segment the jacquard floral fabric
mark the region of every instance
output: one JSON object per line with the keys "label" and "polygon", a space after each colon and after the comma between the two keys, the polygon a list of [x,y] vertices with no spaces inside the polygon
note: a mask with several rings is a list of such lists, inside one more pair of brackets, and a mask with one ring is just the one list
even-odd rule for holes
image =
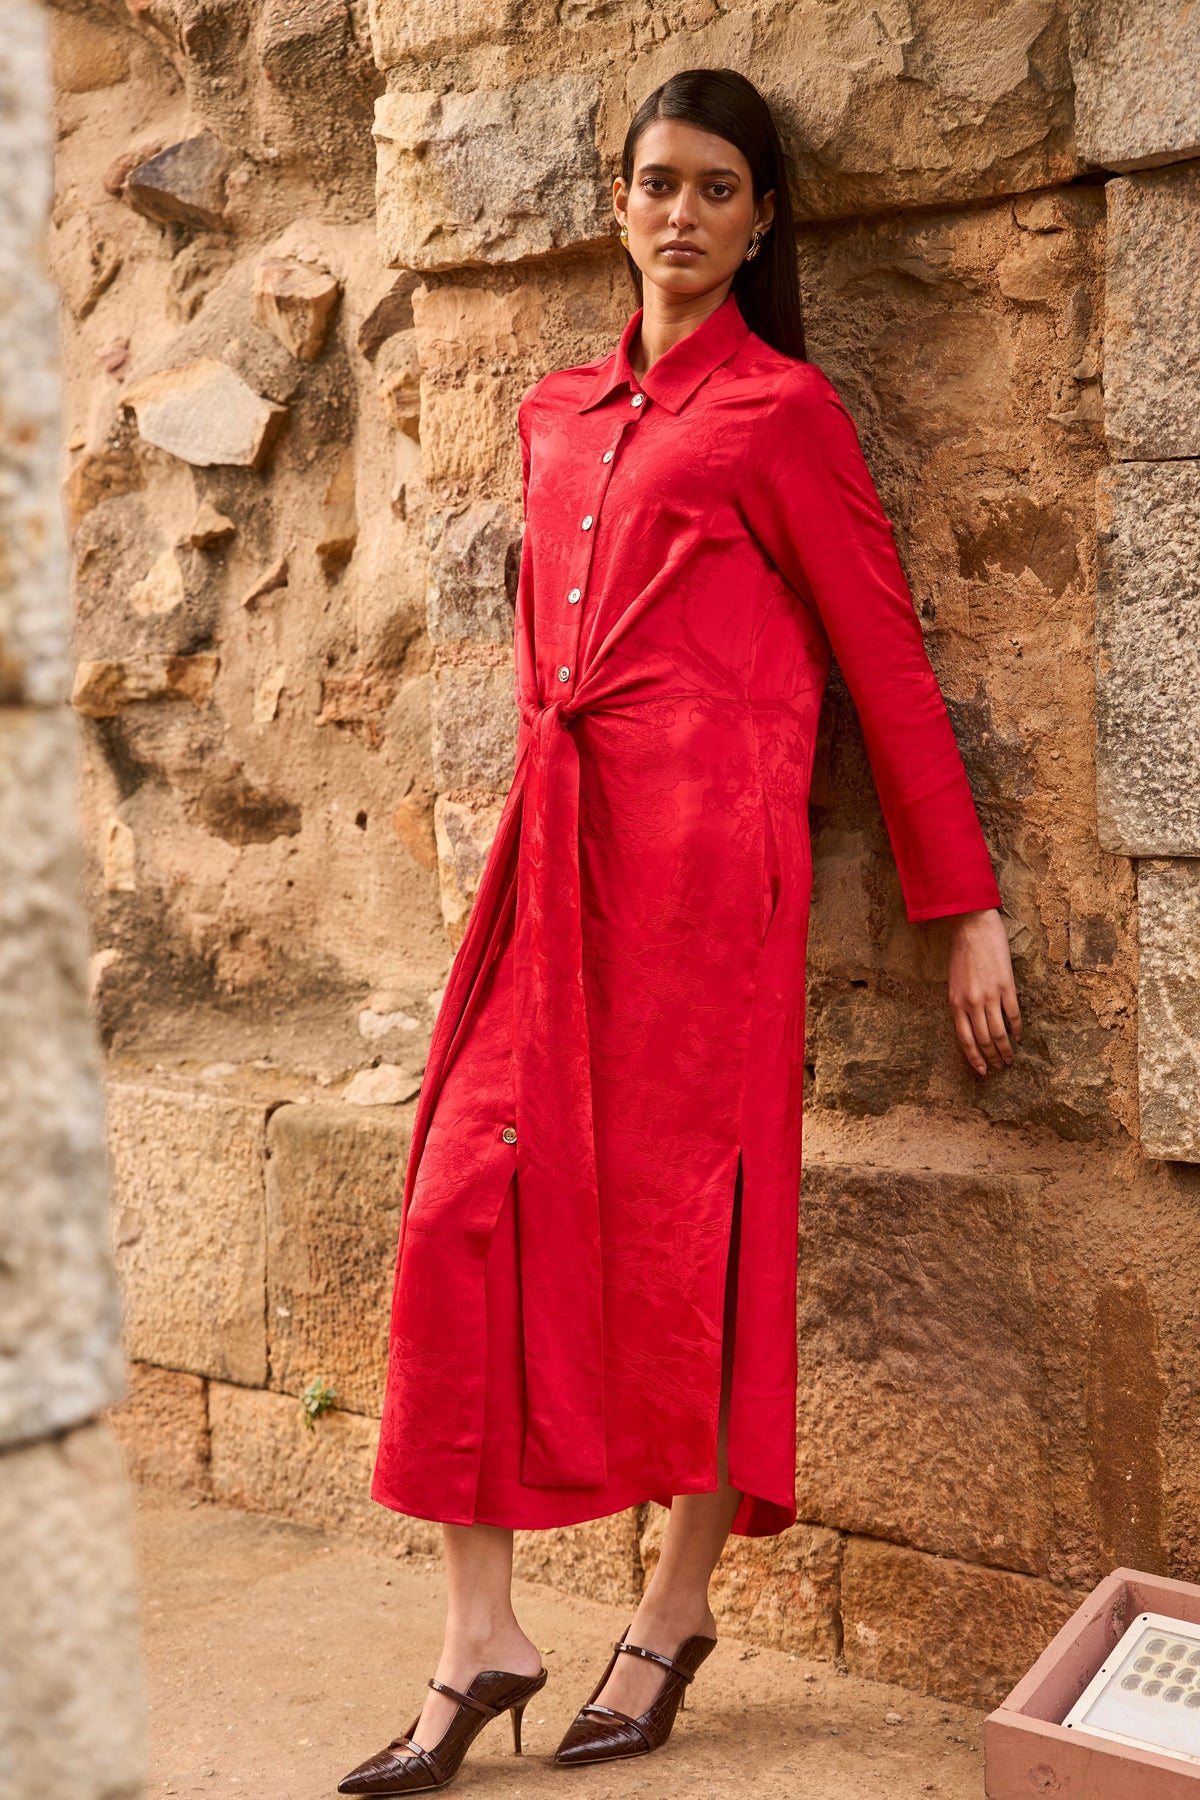
{"label": "jacquard floral fabric", "polygon": [[431,1519],[525,1527],[560,1525],[715,1486],[725,1283],[739,1163],[741,1182],[728,1440],[729,1478],[743,1493],[734,1532],[775,1533],[795,1520],[796,1263],[804,1041],[804,974],[811,877],[807,807],[818,716],[833,652],[859,714],[911,921],[1002,904],[964,770],[886,519],[845,407],[817,367],[784,356],[749,330],[733,295],[638,379],[629,361],[640,309],[606,358],[542,377],[519,405],[526,522],[517,599],[515,666],[520,719],[516,772],[440,1010],[408,1158],[386,1395],[372,1494],[387,1507]]}

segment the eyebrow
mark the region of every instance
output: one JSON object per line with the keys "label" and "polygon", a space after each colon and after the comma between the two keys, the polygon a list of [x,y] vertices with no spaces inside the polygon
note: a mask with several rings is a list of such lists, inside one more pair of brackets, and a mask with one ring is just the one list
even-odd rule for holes
{"label": "eyebrow", "polygon": [[[679,169],[674,165],[659,163],[650,163],[640,165],[638,173],[661,173],[676,174],[680,173]],[[702,170],[698,172],[703,176],[733,176],[741,179],[736,170],[725,167],[716,167]]]}

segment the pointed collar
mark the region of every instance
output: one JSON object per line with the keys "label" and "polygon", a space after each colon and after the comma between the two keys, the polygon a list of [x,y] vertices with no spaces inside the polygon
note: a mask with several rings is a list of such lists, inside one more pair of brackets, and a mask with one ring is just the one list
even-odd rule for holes
{"label": "pointed collar", "polygon": [[628,355],[640,327],[643,311],[640,307],[627,322],[616,349],[601,363],[594,383],[577,410],[583,412],[600,403],[615,389],[625,386],[645,392],[653,402],[677,413],[704,380],[733,355],[750,332],[731,289],[725,300],[707,319],[663,353],[642,378],[634,373]]}

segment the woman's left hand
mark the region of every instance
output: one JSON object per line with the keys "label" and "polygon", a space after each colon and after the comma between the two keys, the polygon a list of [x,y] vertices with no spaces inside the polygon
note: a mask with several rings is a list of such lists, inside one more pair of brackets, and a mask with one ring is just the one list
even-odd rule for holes
{"label": "woman's left hand", "polygon": [[1017,999],[1007,935],[999,910],[992,908],[954,915],[950,920],[950,949],[948,975],[948,996],[958,1040],[968,1062],[979,1075],[986,1075],[988,1066],[999,1068],[1012,1063],[1014,1055],[1011,1039],[1021,1039],[1022,1025]]}

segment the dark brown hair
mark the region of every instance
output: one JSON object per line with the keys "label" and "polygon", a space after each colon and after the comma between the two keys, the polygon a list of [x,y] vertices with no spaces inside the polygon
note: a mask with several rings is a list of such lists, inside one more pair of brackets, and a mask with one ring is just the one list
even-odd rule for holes
{"label": "dark brown hair", "polygon": [[[721,138],[739,150],[750,168],[755,201],[773,188],[775,199],[774,219],[754,260],[740,264],[731,288],[746,322],[755,333],[785,354],[805,361],[806,355],[798,277],[795,231],[783,149],[770,107],[754,84],[735,70],[723,69],[691,69],[674,75],[647,97],[632,118],[623,146],[621,170],[627,189],[632,187],[636,146],[643,129],[656,120],[678,120]],[[643,296],[643,276],[630,256],[629,265],[640,304]]]}

